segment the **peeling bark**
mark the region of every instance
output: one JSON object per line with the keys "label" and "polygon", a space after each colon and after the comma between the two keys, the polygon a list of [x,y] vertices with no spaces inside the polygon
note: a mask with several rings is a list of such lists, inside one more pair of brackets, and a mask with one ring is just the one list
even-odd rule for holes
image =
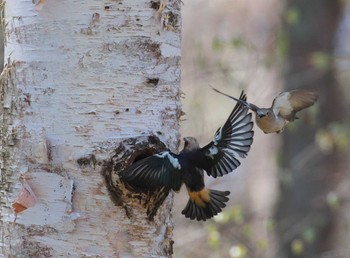
{"label": "peeling bark", "polygon": [[[161,13],[152,8],[153,4],[145,0],[114,1],[106,3],[91,1],[40,1],[40,8],[28,1],[6,1],[5,31],[6,35],[5,56],[8,60],[0,82],[1,145],[0,154],[1,181],[0,186],[0,240],[0,254],[13,257],[81,257],[85,256],[122,257],[128,256],[143,257],[166,257],[172,255],[172,220],[170,212],[172,205],[173,195],[161,190],[151,193],[136,193],[144,202],[136,198],[123,198],[122,207],[112,199],[103,173],[115,171],[119,147],[129,138],[146,139],[138,136],[158,134],[164,144],[157,140],[154,149],[167,147],[175,151],[178,145],[179,118],[182,114],[180,100],[180,30],[181,22],[179,1],[169,1]],[[12,208],[23,189],[20,178],[22,174],[37,199],[34,205],[16,214]]]}

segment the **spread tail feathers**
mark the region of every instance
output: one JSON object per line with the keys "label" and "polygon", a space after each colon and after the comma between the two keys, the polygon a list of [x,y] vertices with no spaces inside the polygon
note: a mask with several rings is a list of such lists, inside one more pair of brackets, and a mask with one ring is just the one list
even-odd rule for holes
{"label": "spread tail feathers", "polygon": [[192,220],[196,219],[199,221],[203,220],[204,221],[211,218],[221,212],[224,207],[226,206],[225,201],[226,203],[229,199],[227,196],[231,193],[228,191],[224,191],[210,190],[204,188],[203,190],[196,192],[189,192],[190,198],[186,206],[182,212],[186,217],[192,219]]}

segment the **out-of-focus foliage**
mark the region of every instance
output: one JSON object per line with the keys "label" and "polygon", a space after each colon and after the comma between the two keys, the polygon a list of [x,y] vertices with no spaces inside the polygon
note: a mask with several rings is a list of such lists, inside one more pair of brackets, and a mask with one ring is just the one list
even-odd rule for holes
{"label": "out-of-focus foliage", "polygon": [[324,52],[318,51],[317,52],[313,52],[310,57],[310,61],[311,63],[316,69],[325,71],[326,70],[328,69],[331,64],[331,59],[330,55]]}
{"label": "out-of-focus foliage", "polygon": [[327,204],[328,204],[330,208],[334,209],[338,209],[340,206],[341,205],[338,194],[335,192],[331,191],[327,194],[326,201],[327,199]]}
{"label": "out-of-focus foliage", "polygon": [[221,39],[217,37],[215,37],[212,42],[212,46],[213,50],[217,51],[222,50],[223,50],[223,43]]}
{"label": "out-of-focus foliage", "polygon": [[313,228],[311,227],[309,227],[305,229],[303,233],[303,240],[305,240],[305,242],[309,243],[313,243],[315,240],[315,232]]}
{"label": "out-of-focus foliage", "polygon": [[286,12],[285,18],[287,23],[292,26],[297,24],[300,20],[300,13],[298,9],[296,8],[289,8]]}
{"label": "out-of-focus foliage", "polygon": [[304,244],[303,240],[299,239],[294,239],[291,243],[291,250],[293,254],[297,256],[303,253],[304,251]]}
{"label": "out-of-focus foliage", "polygon": [[281,29],[277,32],[276,39],[277,37],[276,51],[279,57],[283,57],[286,55],[289,48],[289,43],[286,32],[282,29]]}
{"label": "out-of-focus foliage", "polygon": [[350,129],[349,131],[350,126],[348,124],[336,123],[331,123],[333,124],[329,124],[327,128],[318,131],[316,135],[316,142],[322,151],[327,152],[331,152],[336,150],[345,151],[349,150],[350,145]]}
{"label": "out-of-focus foliage", "polygon": [[[261,238],[256,241],[252,247],[251,242],[254,238],[254,229],[252,228],[251,221],[244,213],[244,208],[237,206],[232,206],[216,216],[214,218],[208,227],[208,243],[217,256],[214,257],[227,257],[228,254],[230,257],[246,258],[251,257],[255,253],[265,253],[269,247],[269,240],[266,238]],[[273,233],[275,229],[275,221],[271,218],[265,222],[266,231]],[[226,248],[222,248],[227,245],[229,248],[228,253]],[[228,233],[225,231],[227,230],[231,231]]]}
{"label": "out-of-focus foliage", "polygon": [[[195,232],[192,238],[178,247],[175,239],[175,257],[202,257],[217,258],[221,257],[256,258],[322,257],[332,239],[326,235],[327,230],[342,232],[344,236],[350,235],[348,226],[330,228],[344,217],[350,194],[350,186],[344,185],[338,188],[339,182],[345,181],[348,164],[341,158],[333,160],[329,157],[337,155],[346,157],[350,152],[350,120],[338,121],[332,115],[333,110],[326,103],[338,94],[340,101],[345,101],[342,114],[349,113],[350,90],[348,86],[334,92],[335,57],[331,49],[335,45],[332,36],[337,28],[334,17],[338,2],[329,0],[313,1],[289,0],[283,4],[279,1],[209,1],[194,0],[185,3],[185,9],[192,4],[196,7],[189,13],[191,23],[185,20],[184,25],[193,26],[185,35],[183,42],[187,50],[183,49],[183,86],[186,91],[185,110],[188,115],[188,124],[193,123],[192,129],[183,127],[186,134],[195,132],[206,144],[221,123],[235,104],[214,94],[207,85],[212,85],[230,94],[237,94],[242,89],[248,92],[248,99],[261,107],[268,107],[276,95],[284,89],[306,88],[316,90],[319,94],[319,100],[315,105],[299,113],[299,119],[289,124],[281,134],[265,135],[256,128],[253,146],[246,160],[242,161],[242,169],[221,179],[209,180],[224,190],[230,190],[230,204],[212,220],[201,224],[191,222],[185,223],[186,232]],[[275,195],[264,195],[273,187],[277,190]],[[342,66],[341,74],[347,73],[346,66]],[[274,163],[273,167],[265,168],[268,162]],[[328,245],[323,249],[319,246],[326,241]],[[282,193],[287,193],[291,197],[285,199]],[[350,54],[336,57],[346,59]],[[280,141],[288,135],[289,140]],[[342,237],[334,240],[341,243]],[[288,149],[285,145],[296,146]],[[323,32],[315,36],[316,31]],[[280,205],[274,205],[281,199]],[[280,211],[281,217],[275,216]],[[277,171],[274,175],[270,169]],[[242,176],[231,176],[235,173]]]}
{"label": "out-of-focus foliage", "polygon": [[211,248],[215,250],[218,250],[220,246],[220,233],[218,231],[217,226],[216,228],[215,224],[210,224],[208,228],[208,242]]}
{"label": "out-of-focus foliage", "polygon": [[230,257],[233,258],[243,258],[247,257],[247,249],[245,245],[239,244],[237,245],[235,245],[230,248],[229,253]]}

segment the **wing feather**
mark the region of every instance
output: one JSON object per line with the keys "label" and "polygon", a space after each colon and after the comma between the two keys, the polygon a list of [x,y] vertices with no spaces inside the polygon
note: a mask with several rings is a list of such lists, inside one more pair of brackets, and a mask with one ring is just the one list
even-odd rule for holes
{"label": "wing feather", "polygon": [[125,170],[123,171],[121,176],[122,180],[133,186],[144,188],[152,188],[165,187],[173,189],[177,191],[181,188],[182,183],[182,179],[181,166],[177,155],[169,151],[166,151],[156,154],[138,161],[133,164]]}
{"label": "wing feather", "polygon": [[[253,129],[252,114],[248,112],[248,108],[241,104],[237,103],[223,127],[218,129],[214,137],[213,141],[206,146],[196,151],[193,155],[193,161],[197,167],[204,169],[208,175],[215,177],[222,176],[231,172],[241,164],[238,158],[244,158],[250,149],[253,139],[254,133]],[[242,92],[239,99],[246,101],[246,96],[242,90]]]}
{"label": "wing feather", "polygon": [[299,111],[308,107],[312,106],[318,99],[318,95],[314,92],[309,90],[302,89],[293,90],[288,92],[283,92],[277,96],[274,100],[272,104],[272,108],[275,115],[279,115],[285,119],[292,122],[295,118],[295,114]]}

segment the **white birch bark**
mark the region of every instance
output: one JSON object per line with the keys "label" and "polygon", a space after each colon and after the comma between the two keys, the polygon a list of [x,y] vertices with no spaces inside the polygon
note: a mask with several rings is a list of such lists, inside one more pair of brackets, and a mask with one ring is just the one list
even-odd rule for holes
{"label": "white birch bark", "polygon": [[[170,214],[172,195],[168,196],[152,221],[147,220],[145,210],[140,206],[133,220],[127,217],[122,207],[114,205],[108,193],[104,179],[99,171],[104,160],[109,159],[122,139],[162,131],[162,139],[171,150],[176,150],[178,142],[178,119],[181,112],[180,99],[180,1],[170,1],[162,13],[156,14],[156,4],[147,0],[104,1],[84,0],[47,0],[39,9],[30,0],[16,1],[6,1],[5,12],[5,28],[6,32],[5,55],[7,66],[2,75],[0,92],[1,136],[1,180],[0,255],[18,257],[162,257],[171,255],[172,219]],[[23,184],[31,189],[36,197],[36,204],[18,214],[16,221],[12,206],[22,189],[20,174]],[[79,166],[77,160],[92,154],[97,158],[96,166]]]}

